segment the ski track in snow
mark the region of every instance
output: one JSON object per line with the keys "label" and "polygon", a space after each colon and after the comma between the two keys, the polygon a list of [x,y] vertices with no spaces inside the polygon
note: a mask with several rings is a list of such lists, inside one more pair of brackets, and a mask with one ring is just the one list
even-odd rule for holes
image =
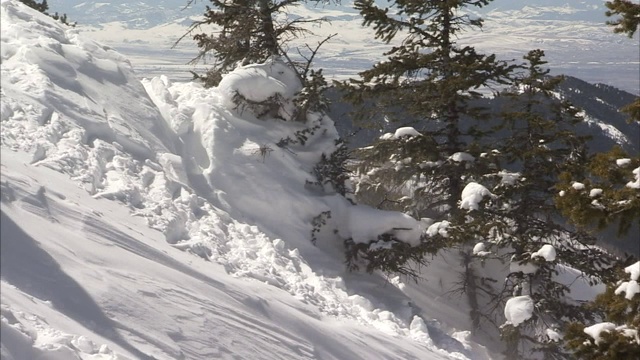
{"label": "ski track in snow", "polygon": [[[171,84],[165,77],[139,82],[127,60],[112,49],[81,37],[76,32],[14,1],[2,0],[2,120],[3,278],[2,307],[3,353],[36,355],[46,359],[221,358],[398,358],[467,358],[472,355],[435,347],[423,319],[413,315],[406,296],[397,293],[394,300],[405,298],[405,303],[389,310],[387,301],[352,291],[345,282],[342,259],[338,257],[340,242],[318,250],[309,243],[312,217],[328,209],[350,213],[345,201],[337,195],[324,195],[304,185],[321,153],[331,151],[336,134],[330,119],[315,117],[322,130],[311,136],[306,145],[280,149],[274,143],[307,125],[256,119],[230,108],[224,95],[189,83]],[[135,227],[142,219],[150,227],[144,231]],[[34,267],[19,272],[19,260]],[[12,261],[4,246],[15,246]],[[348,227],[338,218],[333,226],[340,229]],[[6,242],[19,233],[23,242]],[[378,276],[371,276],[370,284],[379,287]],[[17,342],[5,343],[5,334],[10,334]],[[260,156],[261,146],[272,150]],[[280,289],[294,297],[284,298]],[[75,185],[63,184],[69,177]],[[5,231],[5,222],[14,226]]]}

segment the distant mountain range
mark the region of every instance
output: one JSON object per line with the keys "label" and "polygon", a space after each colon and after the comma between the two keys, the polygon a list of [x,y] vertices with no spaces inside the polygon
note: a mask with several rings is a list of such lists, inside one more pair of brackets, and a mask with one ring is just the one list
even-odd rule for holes
{"label": "distant mountain range", "polygon": [[[482,31],[469,31],[460,36],[460,43],[473,45],[481,51],[495,54],[504,59],[519,59],[530,50],[538,48],[545,50],[552,73],[571,75],[592,83],[601,83],[617,87],[635,94],[640,94],[640,55],[638,51],[638,35],[633,39],[614,33],[606,24],[604,0],[561,1],[550,0],[525,1],[521,0],[495,1],[483,9],[472,9],[472,16],[481,16],[486,20]],[[188,0],[89,1],[77,0],[49,0],[50,10],[68,14],[69,19],[79,22],[78,29],[93,38],[113,47],[129,57],[141,76],[149,77],[163,73],[171,78],[185,80],[192,76],[184,65],[195,56],[197,48],[188,37],[177,51],[170,48],[197,16],[202,15],[209,0],[196,0],[187,8]],[[340,77],[352,76],[377,61],[389,47],[373,38],[371,29],[362,28],[360,17],[352,7],[352,0],[346,0],[336,3],[309,2],[299,7],[291,8],[292,16],[308,18],[326,17],[331,23],[311,29],[318,37],[300,40],[297,45],[307,42],[311,44],[330,34],[339,34],[323,46],[322,56],[318,56],[316,65],[326,69],[325,74]],[[382,7],[389,2],[376,0]]]}
{"label": "distant mountain range", "polygon": [[66,13],[71,21],[76,21],[83,25],[99,25],[110,22],[124,22],[128,28],[137,29],[146,29],[182,18],[200,15],[204,12],[205,4],[209,1],[196,0],[194,5],[186,8],[188,0],[158,0],[136,1],[117,0],[105,1],[60,0],[48,0],[50,12]]}
{"label": "distant mountain range", "polygon": [[[618,110],[631,102],[637,97],[632,94],[604,84],[591,84],[574,77],[566,77],[565,81],[560,84],[558,91],[564,99],[568,100],[577,107],[583,110],[584,121],[575,126],[575,131],[579,134],[589,136],[588,147],[591,154],[610,150],[614,145],[618,145],[629,154],[636,155],[640,152],[640,122],[628,122],[628,116]],[[354,148],[368,146],[385,132],[392,132],[399,127],[409,125],[420,128],[421,124],[405,119],[406,123],[387,123],[380,117],[372,119],[373,124],[371,128],[362,128],[352,121],[351,113],[354,109],[351,105],[341,101],[342,96],[337,90],[331,89],[328,94],[332,101],[330,109],[330,115],[342,137],[346,139],[349,147]],[[615,225],[610,227],[598,233],[598,237],[609,250],[640,256],[640,231],[636,223],[627,234],[621,237],[617,237]],[[494,99],[483,99],[478,105],[490,109],[490,118],[496,118],[497,113],[502,107],[503,103]],[[498,124],[494,121],[489,120],[487,124]],[[408,119],[408,116],[398,116],[399,118]],[[466,127],[467,120],[463,122],[462,127]]]}
{"label": "distant mountain range", "polygon": [[[634,154],[640,153],[640,122],[628,122],[628,116],[618,110],[631,102],[637,97],[611,86],[600,84],[591,84],[574,77],[567,76],[558,89],[562,96],[577,107],[583,110],[584,121],[576,126],[575,131],[583,135],[588,135],[591,139],[588,144],[591,152],[601,152],[609,150],[613,145],[620,145],[627,153]],[[351,147],[365,146],[387,131],[393,131],[398,127],[408,125],[404,123],[394,123],[386,124],[382,118],[373,119],[374,126],[370,128],[363,128],[353,123],[351,114],[354,108],[341,100],[342,95],[336,89],[331,89],[328,93],[331,100],[330,114],[342,136],[349,141]],[[492,99],[484,99],[477,105],[487,108],[490,114],[496,114],[502,107],[502,103]]]}
{"label": "distant mountain range", "polygon": [[[144,29],[187,17],[201,15],[209,1],[203,0],[196,0],[188,6],[188,0],[146,0],[134,1],[118,0],[104,1],[62,0],[49,0],[50,10],[65,13],[71,18],[75,19],[84,24],[95,25],[116,21],[126,23],[129,28]],[[506,16],[519,19],[538,20],[586,21],[602,23],[606,20],[604,13],[604,1],[598,0],[571,1],[539,0],[534,2],[519,0],[511,1],[497,1],[484,8],[474,11],[478,14],[485,16]],[[326,4],[311,2],[303,6],[309,9],[341,10],[346,14],[353,14],[357,13],[352,8],[352,1],[345,1],[336,3]],[[389,2],[377,0],[379,6],[386,6]]]}

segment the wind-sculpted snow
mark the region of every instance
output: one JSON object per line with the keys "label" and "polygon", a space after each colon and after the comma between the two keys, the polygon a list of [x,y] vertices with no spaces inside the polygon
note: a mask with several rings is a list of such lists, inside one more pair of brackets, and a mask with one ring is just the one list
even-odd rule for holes
{"label": "wind-sculpted snow", "polygon": [[3,122],[9,116],[26,116],[25,121],[19,125],[27,129],[35,123],[39,125],[49,124],[63,131],[71,124],[77,125],[85,130],[83,142],[89,143],[98,138],[111,142],[116,141],[136,156],[149,157],[156,151],[173,148],[173,142],[165,124],[159,121],[158,111],[145,94],[126,59],[114,50],[78,36],[76,31],[63,28],[54,20],[35,12],[22,11],[15,3],[8,1],[2,3],[2,69],[3,95],[16,99],[15,103],[3,102],[2,115]]}
{"label": "wind-sculpted snow", "polygon": [[[221,358],[266,359],[317,358],[340,359],[406,359],[469,358],[471,346],[459,333],[450,335],[416,315],[411,299],[391,284],[383,292],[384,279],[377,275],[349,274],[344,268],[340,236],[372,241],[383,232],[405,231],[396,237],[413,244],[423,231],[419,222],[400,214],[354,205],[327,186],[318,185],[312,171],[321,156],[335,150],[336,131],[330,118],[313,113],[305,124],[258,118],[233,104],[233,92],[207,89],[192,83],[171,83],[164,77],[138,82],[127,60],[113,50],[78,36],[76,32],[13,0],[2,0],[2,230],[2,358],[13,359],[40,356],[44,359],[202,359]],[[280,67],[268,62],[258,76],[262,91],[276,91],[290,102],[292,83]],[[313,218],[326,211],[336,213],[314,247],[310,240]],[[303,144],[295,135],[310,128],[314,129]],[[246,79],[256,75],[246,68],[235,71]],[[440,348],[431,339],[432,331],[438,333]]]}
{"label": "wind-sculpted snow", "polygon": [[[324,211],[332,211],[336,220],[332,222],[338,234],[359,241],[376,240],[378,235],[399,227],[415,229],[398,236],[413,244],[420,235],[420,224],[406,215],[382,211],[363,206],[354,206],[341,196],[334,193],[324,194],[322,190],[310,186],[315,180],[311,174],[322,153],[329,153],[335,150],[336,131],[330,119],[319,115],[312,116],[310,124],[291,123],[276,119],[258,120],[248,111],[234,105],[233,98],[235,90],[255,101],[267,99],[277,92],[287,99],[294,95],[287,87],[297,85],[295,77],[282,73],[292,71],[279,63],[253,65],[234,71],[221,85],[221,90],[209,90],[193,83],[171,84],[166,78],[143,81],[151,95],[165,114],[192,113],[193,128],[182,136],[184,147],[183,159],[191,160],[192,172],[202,174],[203,181],[195,191],[201,194],[211,193],[210,202],[224,212],[225,216],[211,215],[214,220],[184,216],[180,228],[184,229],[182,236],[167,239],[180,248],[185,248],[224,264],[229,271],[238,275],[249,276],[287,290],[297,297],[315,305],[330,314],[358,319],[376,327],[406,333],[406,325],[392,314],[378,309],[366,299],[349,295],[341,278],[318,276],[301,256],[301,251],[338,269],[343,267],[341,258],[333,258],[316,250],[309,242],[313,218]],[[283,147],[276,145],[282,140],[313,126],[319,127],[303,144],[295,143]],[[144,212],[163,231],[175,228],[177,222],[157,221],[154,213]],[[260,87],[260,95],[247,85],[253,75]],[[385,312],[384,316],[361,316],[362,311]],[[216,214],[215,210],[207,204],[206,214]],[[242,219],[251,225],[229,220],[228,216],[233,219]],[[170,116],[168,123],[179,123]],[[338,241],[334,246],[338,252],[341,245]],[[182,213],[190,213],[187,207]]]}

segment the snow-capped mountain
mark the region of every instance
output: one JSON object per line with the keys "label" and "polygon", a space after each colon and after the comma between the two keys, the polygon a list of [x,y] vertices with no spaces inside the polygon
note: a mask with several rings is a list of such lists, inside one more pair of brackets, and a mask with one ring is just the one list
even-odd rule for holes
{"label": "snow-capped mountain", "polygon": [[[558,87],[562,97],[581,109],[581,114],[585,120],[577,125],[575,131],[583,135],[589,136],[588,146],[591,153],[607,151],[614,145],[619,146],[629,154],[634,154],[640,152],[640,122],[629,122],[629,116],[621,112],[621,108],[633,102],[636,97],[629,93],[604,84],[591,84],[577,78],[568,76]],[[350,141],[350,146],[355,147],[366,146],[376,139],[385,131],[393,131],[393,127],[404,125],[395,123],[386,123],[383,118],[373,119],[374,124],[364,129],[351,121],[351,114],[354,109],[351,105],[342,101],[342,95],[336,89],[332,89],[327,93],[331,100],[330,113],[333,119],[337,119],[336,125],[341,135]],[[478,105],[488,109],[488,115],[497,117],[502,108],[495,99],[481,99]]]}
{"label": "snow-capped mountain", "polygon": [[[592,83],[601,83],[617,87],[635,94],[640,94],[638,35],[633,39],[612,32],[606,24],[604,0],[564,1],[547,0],[534,2],[518,0],[514,1],[496,1],[474,13],[486,19],[483,31],[463,34],[460,38],[461,43],[474,45],[482,51],[494,53],[505,59],[521,59],[529,50],[539,48],[545,50],[550,67],[554,73],[571,75]],[[195,56],[197,50],[189,38],[176,49],[171,49],[177,39],[184,33],[195,17],[202,14],[209,1],[196,1],[186,10],[187,0],[121,1],[49,0],[51,11],[66,13],[72,21],[78,21],[80,30],[126,54],[135,65],[140,76],[155,76],[163,73],[174,79],[189,79],[194,66],[186,65]],[[293,15],[309,18],[325,17],[332,22],[312,29],[319,36],[303,40],[312,44],[330,34],[339,34],[325,45],[315,65],[326,68],[325,73],[338,78],[353,76],[379,59],[388,46],[374,40],[370,29],[362,28],[360,16],[352,8],[352,0],[326,4],[313,2],[291,9]],[[383,7],[387,2],[380,0]]]}

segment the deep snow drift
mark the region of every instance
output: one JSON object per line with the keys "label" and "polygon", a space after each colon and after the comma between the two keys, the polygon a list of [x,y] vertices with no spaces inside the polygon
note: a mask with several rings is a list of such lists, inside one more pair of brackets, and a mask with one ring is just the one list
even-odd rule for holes
{"label": "deep snow drift", "polygon": [[[447,291],[436,283],[412,285],[377,275],[346,272],[339,237],[366,242],[385,232],[394,232],[397,238],[413,244],[426,226],[406,215],[353,205],[326,184],[318,184],[312,170],[323,154],[333,152],[337,135],[331,119],[312,113],[305,124],[273,118],[260,119],[232,101],[236,92],[254,101],[278,93],[288,102],[299,85],[289,69],[275,61],[244,67],[227,76],[218,89],[205,89],[194,83],[171,83],[165,76],[139,82],[128,61],[112,49],[77,35],[75,31],[13,0],[2,0],[1,132],[2,158],[2,314],[1,359],[201,359],[224,358],[259,359],[487,359],[484,348],[468,340],[467,308],[463,301],[440,296]],[[315,247],[310,240],[313,218],[331,210],[330,231],[321,232]],[[297,132],[315,128],[303,145],[295,140]],[[287,120],[292,108],[285,106],[275,116]],[[446,276],[446,266],[432,271],[433,279]]]}

